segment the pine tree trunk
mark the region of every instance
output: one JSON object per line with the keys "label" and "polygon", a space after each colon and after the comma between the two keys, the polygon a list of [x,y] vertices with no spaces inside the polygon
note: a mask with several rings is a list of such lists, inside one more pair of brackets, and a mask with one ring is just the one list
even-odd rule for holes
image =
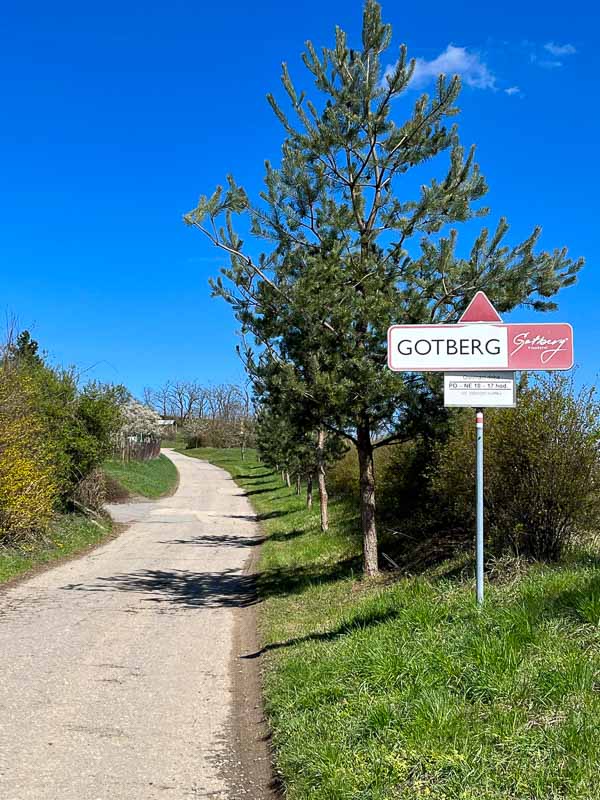
{"label": "pine tree trunk", "polygon": [[375,482],[373,449],[370,438],[370,432],[368,420],[357,428],[357,446],[359,462],[360,484],[360,504],[363,539],[364,572],[365,576],[374,576],[378,574],[378,558],[377,537],[375,513]]}
{"label": "pine tree trunk", "polygon": [[321,428],[318,433],[317,448],[317,462],[318,460],[317,476],[320,504],[321,526],[321,531],[327,531],[329,527],[328,514],[328,495],[326,486],[324,449],[325,443],[325,431]]}
{"label": "pine tree trunk", "polygon": [[298,474],[296,477],[296,495],[300,497],[301,491],[301,476]]}
{"label": "pine tree trunk", "polygon": [[313,503],[313,474],[312,472],[308,474],[307,481],[307,492],[306,496],[307,508],[311,510]]}
{"label": "pine tree trunk", "polygon": [[289,471],[286,470],[285,473],[285,482],[287,487],[290,488],[291,486],[291,481]]}

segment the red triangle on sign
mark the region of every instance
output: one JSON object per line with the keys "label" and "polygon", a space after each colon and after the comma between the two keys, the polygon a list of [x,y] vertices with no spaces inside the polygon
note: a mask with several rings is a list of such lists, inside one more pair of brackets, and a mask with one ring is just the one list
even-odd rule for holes
{"label": "red triangle on sign", "polygon": [[502,319],[486,295],[483,291],[478,291],[473,298],[460,318],[458,322],[502,322]]}

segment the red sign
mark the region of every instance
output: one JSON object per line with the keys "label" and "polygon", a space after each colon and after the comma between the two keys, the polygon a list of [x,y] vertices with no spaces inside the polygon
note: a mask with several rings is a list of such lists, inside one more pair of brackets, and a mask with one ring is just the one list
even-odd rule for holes
{"label": "red sign", "polygon": [[457,324],[419,325],[392,325],[388,332],[388,366],[395,371],[477,371],[568,370],[574,365],[573,328],[567,323],[503,323],[500,316],[483,292],[478,292]]}
{"label": "red sign", "polygon": [[[534,323],[529,325],[519,324],[506,324],[508,332],[508,358],[507,369],[512,370],[564,370],[572,368],[574,360],[572,326],[564,323]],[[460,323],[474,323],[478,322],[495,323],[502,323],[502,319],[484,292],[478,291],[459,320]]]}
{"label": "red sign", "polygon": [[573,338],[573,331],[570,324],[559,323],[519,324],[507,324],[508,334],[508,370],[566,370],[572,368],[574,361]]}
{"label": "red sign", "polygon": [[474,296],[460,318],[459,322],[496,322],[501,323],[502,319],[497,311],[489,300],[487,296],[483,291],[479,291]]}

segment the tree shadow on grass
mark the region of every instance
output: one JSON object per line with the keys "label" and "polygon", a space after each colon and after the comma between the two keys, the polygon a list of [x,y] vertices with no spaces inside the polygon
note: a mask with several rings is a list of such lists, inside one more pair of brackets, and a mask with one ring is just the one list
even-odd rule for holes
{"label": "tree shadow on grass", "polygon": [[[329,584],[361,572],[361,559],[357,557],[352,557],[334,563],[318,564],[312,564],[305,566],[289,567],[266,570],[258,575],[259,592],[262,598],[266,598],[274,596],[285,596],[299,593],[313,585],[320,584]],[[300,536],[302,532],[292,532]]]}
{"label": "tree shadow on grass", "polygon": [[257,465],[253,466],[245,464],[244,463],[243,468],[252,472],[246,475],[242,474],[236,476],[242,478],[246,477],[253,478],[257,477],[255,473],[257,469],[258,470],[263,470],[264,476],[271,475],[275,475],[274,471],[269,469],[263,465]]}
{"label": "tree shadow on grass", "polygon": [[297,637],[280,642],[276,642],[266,645],[257,651],[241,657],[247,659],[254,659],[269,651],[295,646],[310,641],[331,641],[360,630],[368,628],[390,621],[398,616],[398,611],[394,609],[389,609],[385,611],[375,611],[361,615],[349,621],[344,622],[336,628],[330,631],[316,632]]}
{"label": "tree shadow on grass", "polygon": [[232,519],[242,519],[250,521],[257,521],[259,522],[281,517],[282,517],[292,512],[290,511],[275,510],[275,511],[256,514],[235,514],[223,515],[227,518]]}
{"label": "tree shadow on grass", "polygon": [[551,585],[544,591],[525,592],[520,601],[527,610],[529,617],[538,619],[561,618],[573,621],[578,624],[585,623],[592,624],[596,626],[600,624],[600,574],[584,576],[568,589],[554,589]]}
{"label": "tree shadow on grass", "polygon": [[274,533],[268,536],[269,541],[281,542],[285,542],[299,537],[308,533],[306,529],[294,529],[289,531]]}
{"label": "tree shadow on grass", "polygon": [[[235,475],[236,479],[245,480],[255,480],[259,481],[273,476],[276,474],[272,471],[266,471],[260,475],[254,473],[246,474],[241,474]],[[251,469],[258,469],[261,467],[256,467],[254,468],[248,468]]]}
{"label": "tree shadow on grass", "polygon": [[244,492],[248,496],[266,493],[275,493],[284,489],[287,491],[291,491],[286,487],[264,487],[266,488],[254,489]]}

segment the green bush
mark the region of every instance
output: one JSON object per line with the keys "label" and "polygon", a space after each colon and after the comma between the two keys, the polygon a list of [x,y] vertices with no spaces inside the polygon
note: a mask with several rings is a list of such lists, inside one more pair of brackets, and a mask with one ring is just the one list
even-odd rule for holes
{"label": "green bush", "polygon": [[327,473],[327,482],[328,490],[333,497],[349,497],[354,499],[358,502],[359,493],[358,468],[358,457],[356,448],[352,445],[342,457],[330,467]]}
{"label": "green bush", "polygon": [[77,393],[73,405],[73,412],[68,424],[65,445],[70,464],[70,475],[77,483],[93,473],[112,453],[113,439],[121,424],[121,403],[123,395],[123,387],[100,384],[92,381]]}
{"label": "green bush", "polygon": [[[599,446],[600,406],[594,389],[575,391],[571,377],[556,374],[543,376],[530,386],[523,379],[516,409],[488,409],[485,414],[485,515],[488,552],[498,554],[510,552],[531,558],[557,560],[572,540],[598,527],[600,452]],[[449,431],[439,430],[437,443],[421,438],[375,450],[375,464],[382,549],[396,561],[413,570],[449,557],[459,549],[472,547],[475,527],[475,437],[474,410],[452,411]],[[357,456],[354,447],[329,471],[330,494],[358,499]]]}
{"label": "green bush", "polygon": [[[410,455],[415,449],[413,443],[391,445],[376,449],[374,453],[375,472],[377,483],[378,510],[381,516],[388,517],[402,500],[398,493],[400,486],[404,486],[406,478],[406,468],[410,461]],[[355,498],[358,503],[359,493],[359,481],[358,456],[356,448],[353,444],[328,470],[328,485],[332,496]]]}
{"label": "green bush", "polygon": [[80,482],[101,465],[112,452],[113,438],[121,425],[121,405],[124,394],[123,388],[92,382],[80,390],[74,371],[57,368],[42,363],[21,367],[34,384],[37,397],[36,406],[44,421],[52,442],[57,480],[63,507],[69,506]]}
{"label": "green bush", "polygon": [[[600,426],[600,405],[594,388],[575,391],[572,378],[556,374],[540,377],[534,385],[522,385],[516,409],[490,410],[485,413],[484,455],[485,459],[485,515],[487,535],[495,552],[510,550],[530,558],[556,560],[576,537],[584,535],[597,525],[599,512]],[[470,540],[474,529],[475,434],[472,411],[457,414],[454,429],[446,444],[438,448],[432,490],[437,506],[450,512],[455,528]]]}
{"label": "green bush", "polygon": [[111,453],[113,438],[121,423],[121,407],[127,392],[122,387],[103,385],[93,382],[80,389],[75,372],[51,366],[38,351],[38,346],[25,331],[0,349],[0,528],[8,536],[34,535],[43,530],[53,511],[67,509],[78,503],[89,507],[101,505],[103,489],[97,469]]}

